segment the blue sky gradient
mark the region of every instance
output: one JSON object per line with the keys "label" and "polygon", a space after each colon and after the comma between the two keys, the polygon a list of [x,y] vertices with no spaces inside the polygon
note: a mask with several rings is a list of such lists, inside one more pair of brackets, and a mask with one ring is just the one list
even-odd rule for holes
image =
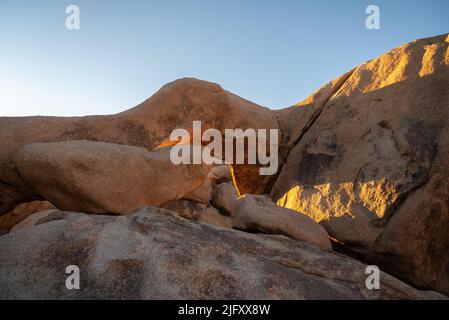
{"label": "blue sky gradient", "polygon": [[[303,99],[327,82],[356,66],[402,44],[415,39],[449,32],[449,1],[445,0],[370,0],[285,1],[249,0],[151,0],[143,1],[47,0],[0,0],[0,116],[109,114],[123,111],[145,100],[166,83],[182,77],[193,77],[218,83],[224,88],[254,102],[274,109],[289,106]],[[71,4],[79,5],[81,13],[81,30],[70,31],[65,28],[65,8]],[[381,12],[381,30],[369,30],[365,28],[365,8],[371,4],[379,5]]]}

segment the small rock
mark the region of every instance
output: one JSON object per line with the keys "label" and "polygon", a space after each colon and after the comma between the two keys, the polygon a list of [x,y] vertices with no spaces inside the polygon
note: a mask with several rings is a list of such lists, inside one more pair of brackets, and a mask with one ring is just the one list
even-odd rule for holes
{"label": "small rock", "polygon": [[293,239],[300,240],[316,246],[324,250],[331,250],[332,248],[328,235],[325,229],[308,216],[296,212],[296,211],[283,208],[278,206],[269,198],[265,196],[247,195],[238,200],[233,208],[231,221],[234,228],[254,230],[266,233],[285,235]]}

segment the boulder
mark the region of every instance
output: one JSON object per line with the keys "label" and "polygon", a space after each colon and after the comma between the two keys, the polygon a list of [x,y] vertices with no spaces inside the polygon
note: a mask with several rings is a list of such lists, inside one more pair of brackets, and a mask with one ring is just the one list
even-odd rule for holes
{"label": "boulder", "polygon": [[144,148],[100,142],[84,141],[67,141],[56,143],[39,143],[27,145],[16,152],[14,159],[15,165],[23,180],[41,195],[53,203],[61,210],[74,211],[83,211],[89,213],[105,213],[130,214],[138,208],[145,206],[160,206],[168,202],[178,199],[199,187],[207,177],[211,167],[203,164],[199,165],[174,165],[170,159],[170,148],[164,148],[151,153]]}
{"label": "boulder", "polygon": [[[280,236],[257,235],[219,228],[183,219],[163,209],[147,208],[129,216],[102,216],[73,213],[56,216],[27,230],[18,230],[0,238],[0,299],[331,299],[445,299],[442,295],[432,292],[420,291],[384,273],[380,272],[380,290],[370,290],[366,288],[366,265],[343,255],[319,250],[313,246]],[[66,267],[76,265],[80,271],[80,290],[70,290],[66,289]]]}
{"label": "boulder", "polygon": [[[119,114],[103,116],[73,117],[0,117],[0,214],[10,211],[19,203],[35,200],[39,195],[23,181],[15,169],[12,159],[17,150],[28,144],[36,143],[57,142],[72,140],[86,140],[134,146],[145,148],[151,151],[164,146],[169,146],[173,144],[169,139],[170,133],[175,129],[181,128],[188,130],[192,136],[192,123],[197,120],[201,120],[203,131],[209,128],[214,128],[224,132],[224,129],[278,129],[277,118],[273,111],[250,102],[222,89],[219,85],[195,79],[186,78],[175,81],[164,86],[150,98],[137,106]],[[252,166],[250,165],[239,168],[243,172]]]}
{"label": "boulder", "polygon": [[281,125],[283,132],[291,132],[293,138],[287,139],[290,147],[287,160],[271,192],[272,199],[280,205],[308,215],[325,227],[338,249],[378,265],[392,274],[421,288],[431,288],[449,294],[449,234],[446,229],[449,224],[449,165],[449,35],[431,38],[418,40],[400,47],[360,66],[334,83],[339,84],[327,94],[326,87],[314,95],[326,97],[318,103],[304,103],[306,109],[301,106],[282,111],[283,119],[296,119],[306,116],[307,124],[296,130],[294,121],[285,120]]}
{"label": "boulder", "polygon": [[19,205],[11,211],[1,216],[0,217],[0,235],[3,234],[8,233],[14,226],[18,224],[29,216],[33,214],[38,212],[52,209],[56,209],[51,203],[47,201],[42,201],[36,200],[28,203],[23,203]]}
{"label": "boulder", "polygon": [[12,233],[18,230],[26,230],[31,228],[37,225],[51,221],[60,220],[68,217],[71,215],[75,215],[76,213],[62,211],[55,209],[48,210],[42,211],[32,214],[22,221],[14,226],[11,230]]}
{"label": "boulder", "polygon": [[332,246],[325,229],[308,216],[300,214],[293,210],[283,208],[278,206],[268,197],[260,195],[246,195],[237,200],[232,210],[231,217],[231,222],[233,227],[241,230],[247,230],[273,234],[277,234],[284,235],[290,238],[302,241],[316,246],[323,250],[331,250]]}

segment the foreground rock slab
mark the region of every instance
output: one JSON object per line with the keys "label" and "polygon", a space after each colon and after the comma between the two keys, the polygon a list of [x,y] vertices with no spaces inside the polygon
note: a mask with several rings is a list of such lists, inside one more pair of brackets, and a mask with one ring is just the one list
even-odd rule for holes
{"label": "foreground rock slab", "polygon": [[[366,277],[365,273],[366,265],[340,254],[320,251],[316,247],[280,236],[255,235],[185,220],[164,209],[148,208],[129,216],[108,216],[88,215],[81,213],[59,212],[47,215],[33,227],[15,231],[0,238],[0,299],[212,299],[439,299],[445,297],[437,293],[419,291],[384,273],[380,275],[380,290],[367,290],[365,284]],[[80,290],[67,290],[65,284],[67,276],[64,271],[69,264],[80,267]]]}

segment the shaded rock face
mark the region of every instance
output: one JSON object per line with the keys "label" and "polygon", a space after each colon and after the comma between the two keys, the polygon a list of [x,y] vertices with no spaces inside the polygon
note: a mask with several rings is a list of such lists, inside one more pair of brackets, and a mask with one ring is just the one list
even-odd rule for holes
{"label": "shaded rock face", "polygon": [[[256,235],[218,228],[186,220],[175,216],[165,209],[147,208],[129,216],[118,217],[89,215],[68,212],[47,217],[33,228],[15,231],[0,238],[0,259],[2,266],[0,277],[0,298],[5,299],[234,299],[436,299],[445,298],[437,293],[419,291],[382,272],[380,290],[366,290],[366,265],[335,253],[321,251],[311,246],[284,237]],[[65,270],[68,265],[77,265],[80,269],[80,290],[67,290],[65,286],[66,278]]]}
{"label": "shaded rock face", "polygon": [[208,204],[211,200],[215,192],[216,186],[224,182],[229,182],[232,180],[230,166],[226,165],[219,165],[213,167],[209,172],[206,178],[200,186],[191,192],[184,195],[183,198],[201,203]]}
{"label": "shaded rock face", "polygon": [[[186,78],[167,84],[150,98],[139,105],[122,113],[114,115],[65,118],[61,117],[48,117],[0,118],[0,214],[10,211],[20,203],[39,199],[39,194],[23,181],[17,172],[13,160],[14,154],[23,146],[33,143],[60,142],[74,140],[85,140],[141,147],[153,151],[163,146],[169,146],[174,143],[169,141],[170,133],[175,129],[180,128],[187,129],[192,137],[192,123],[197,120],[201,120],[203,131],[209,128],[214,128],[219,130],[239,128],[243,130],[250,129],[278,129],[278,123],[275,113],[268,109],[252,103],[222,89],[219,85],[204,81]],[[251,166],[239,166],[239,170],[243,175]],[[259,175],[258,170],[250,172]]]}
{"label": "shaded rock face", "polygon": [[47,221],[51,221],[56,220],[55,216],[59,216],[64,215],[65,217],[65,212],[61,212],[60,210],[54,209],[48,209],[46,210],[37,212],[32,214],[28,217],[20,222],[14,225],[14,227],[9,231],[12,232],[19,230],[28,229],[45,222],[49,219],[51,219]]}
{"label": "shaded rock face", "polygon": [[[325,227],[332,238],[336,239],[338,248],[374,263],[395,275],[423,288],[433,288],[449,294],[449,234],[446,230],[449,222],[449,186],[448,182],[449,142],[449,37],[444,35],[407,44],[357,68],[341,81],[337,80],[325,87],[302,105],[281,112],[285,119],[303,118],[310,119],[310,113],[318,114],[304,130],[295,134],[296,127],[294,123],[285,122],[284,132],[292,132],[290,141],[294,141],[286,162],[271,192],[271,196],[279,205],[307,214]],[[317,96],[327,98],[314,103]],[[329,90],[336,82],[338,90]]]}

